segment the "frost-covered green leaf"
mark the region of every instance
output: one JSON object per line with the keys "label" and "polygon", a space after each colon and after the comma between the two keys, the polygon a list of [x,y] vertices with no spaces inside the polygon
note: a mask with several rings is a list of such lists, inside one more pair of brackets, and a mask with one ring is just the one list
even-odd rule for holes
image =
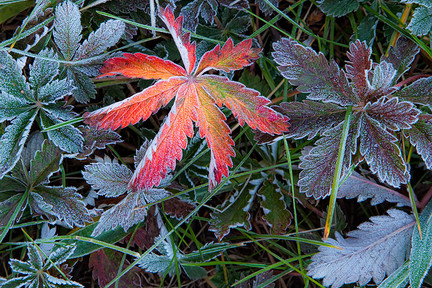
{"label": "frost-covered green leaf", "polygon": [[147,212],[150,207],[148,204],[151,202],[147,193],[151,195],[152,191],[158,189],[154,189],[145,192],[143,191],[139,191],[128,194],[122,201],[103,213],[98,223],[97,227],[93,230],[92,236],[97,236],[103,232],[106,231],[115,229],[118,226],[120,226],[126,231],[134,225],[143,221],[147,215]]}
{"label": "frost-covered green leaf", "polygon": [[68,80],[64,79],[60,80],[56,79],[46,84],[38,90],[35,100],[41,102],[41,104],[46,105],[51,104],[49,103],[54,103],[58,100],[62,100],[67,96],[72,94],[73,90]]}
{"label": "frost-covered green leaf", "polygon": [[125,29],[125,23],[119,20],[109,20],[106,22],[102,23],[98,29],[94,32],[90,33],[88,39],[83,42],[80,46],[73,60],[79,60],[96,56],[103,53],[107,49],[115,45],[120,39],[123,34]]}
{"label": "frost-covered green leaf", "polygon": [[228,234],[231,228],[243,227],[247,230],[251,230],[250,215],[249,211],[252,202],[258,189],[262,183],[263,179],[258,179],[256,180],[251,180],[249,184],[240,191],[231,196],[229,200],[228,200],[219,207],[218,206],[219,211],[212,213],[210,223],[210,231],[213,231],[218,238],[221,239]]}
{"label": "frost-covered green leaf", "polygon": [[62,156],[61,152],[52,142],[45,140],[42,146],[41,151],[37,151],[34,155],[34,159],[30,162],[29,181],[32,185],[32,186],[36,186],[47,183],[49,177],[60,169],[60,165],[59,165],[62,161]]}
{"label": "frost-covered green leaf", "polygon": [[95,85],[91,79],[87,76],[82,73],[83,72],[78,71],[72,67],[67,68],[67,79],[77,88],[72,91],[73,96],[79,103],[86,103],[90,101],[90,99],[94,98],[96,93]]}
{"label": "frost-covered green leaf", "polygon": [[357,201],[360,202],[364,201],[367,199],[371,199],[371,205],[377,205],[382,203],[385,201],[393,203],[397,203],[398,206],[409,206],[411,205],[408,197],[394,190],[378,184],[374,181],[368,179],[355,172],[350,176],[349,176],[339,188],[338,193],[338,198],[345,198],[349,199],[357,197]]}
{"label": "frost-covered green leaf", "polygon": [[[22,194],[17,194],[1,202],[0,203],[0,227],[5,227],[8,222],[17,208],[20,201],[23,196]],[[5,179],[4,177],[2,180]]]}
{"label": "frost-covered green leaf", "polygon": [[432,202],[430,202],[422,212],[419,218],[419,221],[422,235],[421,236],[417,225],[414,229],[414,232],[412,238],[412,246],[410,256],[409,271],[409,275],[411,287],[416,288],[423,287],[422,284],[425,277],[430,269],[432,265],[432,220]]}
{"label": "frost-covered green leaf", "polygon": [[395,144],[397,138],[379,126],[379,123],[368,116],[362,118],[360,133],[360,153],[364,156],[366,161],[369,165],[372,172],[377,174],[380,181],[385,182],[394,187],[397,187],[408,182],[410,178],[407,167],[403,159],[399,147]]}
{"label": "frost-covered green leaf", "polygon": [[358,9],[359,7],[359,2],[363,2],[362,1],[356,0],[319,0],[318,4],[321,10],[327,15],[331,16],[340,17],[345,15]]}
{"label": "frost-covered green leaf", "polygon": [[9,264],[12,270],[17,273],[27,275],[25,276],[12,278],[0,283],[1,287],[8,287],[12,288],[23,287],[30,287],[34,288],[41,287],[58,288],[56,287],[75,288],[80,288],[84,286],[74,281],[67,279],[62,279],[52,276],[48,270],[54,265],[58,266],[66,261],[75,248],[73,245],[65,246],[60,246],[54,249],[48,257],[48,259],[43,259],[38,249],[32,244],[27,245],[28,256],[29,260],[25,262],[15,259],[10,259]]}
{"label": "frost-covered green leaf", "polygon": [[35,110],[31,110],[21,114],[12,120],[11,124],[7,126],[5,132],[2,136],[0,140],[0,178],[1,178],[14,167],[17,162],[18,161],[26,140],[29,134],[32,125],[37,114]]}
{"label": "frost-covered green leaf", "polygon": [[382,55],[381,59],[393,65],[397,72],[395,79],[395,81],[401,77],[409,68],[415,57],[419,52],[420,50],[418,45],[412,41],[402,36],[398,38],[395,47],[392,46],[389,51],[388,56]]}
{"label": "frost-covered green leaf", "polygon": [[416,4],[423,5],[427,7],[432,7],[432,2],[428,0],[400,0],[401,3],[412,4]]}
{"label": "frost-covered green leaf", "polygon": [[50,59],[52,60],[43,59],[38,57],[35,59],[32,65],[30,65],[30,69],[29,82],[32,88],[37,91],[42,88],[49,83],[58,75],[59,71],[59,63],[55,60],[59,59],[52,49],[43,49],[38,55],[38,56]]}
{"label": "frost-covered green leaf", "polygon": [[30,108],[31,110],[30,104],[31,103],[21,97],[16,97],[12,95],[5,92],[0,91],[0,122],[5,122],[3,121],[11,120],[21,114],[27,112]]}
{"label": "frost-covered green leaf", "polygon": [[262,187],[259,189],[257,194],[262,200],[260,203],[264,213],[263,219],[265,220],[267,224],[270,228],[271,234],[284,234],[286,230],[291,222],[292,218],[291,212],[287,209],[283,194],[278,190],[275,186],[268,182],[264,182]]}
{"label": "frost-covered green leaf", "polygon": [[82,37],[81,34],[82,30],[81,21],[81,15],[78,6],[73,2],[68,0],[57,6],[56,9],[53,34],[55,42],[63,56],[67,60],[71,60],[74,56],[79,46]]}
{"label": "frost-covered green leaf", "polygon": [[121,195],[128,191],[128,184],[132,177],[133,173],[126,165],[120,164],[114,161],[107,157],[105,157],[103,162],[93,163],[84,167],[85,171],[82,172],[84,178],[92,187],[99,194],[108,197],[116,197]]}
{"label": "frost-covered green leaf", "polygon": [[413,16],[407,28],[415,35],[420,36],[426,35],[432,31],[432,7],[431,4],[428,8],[428,6],[421,6],[417,7],[414,11]]}
{"label": "frost-covered green leaf", "polygon": [[0,91],[14,96],[20,99],[27,99],[31,93],[30,88],[24,77],[21,73],[21,71],[16,62],[6,51],[0,51]]}
{"label": "frost-covered green leaf", "polygon": [[[265,15],[269,15],[273,13],[274,11],[273,9],[266,1],[262,0],[255,0],[255,4],[257,4],[259,8]],[[277,0],[268,0],[273,6],[278,7],[279,3],[279,1]]]}
{"label": "frost-covered green leaf", "polygon": [[348,238],[343,238],[340,234],[336,233],[336,240],[332,239],[327,240],[326,242],[342,249],[324,246],[319,247],[320,252],[316,254],[312,257],[312,262],[308,267],[308,275],[314,278],[319,279],[323,278],[323,286],[340,287],[345,284],[357,282],[360,285],[366,285],[372,278],[376,284],[381,283],[386,275],[390,275],[399,267],[403,265],[409,252],[409,245],[415,221],[414,217],[396,209],[387,210],[388,216],[375,216],[370,218],[370,222],[366,222],[359,225],[358,230],[352,231],[347,234]]}
{"label": "frost-covered green leaf", "polygon": [[417,152],[422,158],[425,163],[427,168],[430,169],[432,168],[432,124],[428,121],[421,120],[415,123],[411,129],[404,131],[409,138],[412,145],[416,147]]}
{"label": "frost-covered green leaf", "polygon": [[[80,130],[69,124],[57,129],[47,131],[48,138],[57,146],[62,150],[71,153],[77,153],[81,151],[84,139],[81,135]],[[53,126],[53,125],[61,123],[61,121],[48,114],[42,113],[40,114],[41,124],[43,129]]]}
{"label": "frost-covered green leaf", "polygon": [[366,42],[368,46],[373,46],[374,41],[376,36],[377,26],[379,22],[379,21],[375,16],[371,15],[367,15],[362,19],[357,28],[357,37],[360,41],[364,41]]}
{"label": "frost-covered green leaf", "polygon": [[76,192],[76,187],[46,186],[36,186],[31,194],[32,200],[32,209],[36,212],[45,214],[53,220],[58,220],[63,221],[69,227],[78,226],[83,227],[87,221],[90,223],[93,221],[89,214],[89,212],[85,206],[84,202],[81,200],[82,196]]}
{"label": "frost-covered green leaf", "polygon": [[407,261],[405,264],[401,266],[382,282],[381,283],[378,287],[379,288],[405,288],[409,281],[409,264]]}

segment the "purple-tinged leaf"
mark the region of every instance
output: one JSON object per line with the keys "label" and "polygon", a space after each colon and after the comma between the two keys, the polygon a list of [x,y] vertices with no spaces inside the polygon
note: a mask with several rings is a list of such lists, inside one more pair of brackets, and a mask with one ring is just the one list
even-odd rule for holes
{"label": "purple-tinged leaf", "polygon": [[284,38],[272,45],[275,51],[272,55],[279,66],[277,67],[284,77],[288,79],[291,84],[298,87],[297,90],[306,93],[310,93],[307,97],[312,100],[321,100],[325,102],[332,102],[344,106],[353,105],[359,101],[352,88],[349,84],[344,71],[339,68],[335,61],[331,61],[330,66],[322,53],[317,54],[315,51],[308,47],[304,47],[292,39]]}
{"label": "purple-tinged leaf", "polygon": [[361,223],[357,230],[352,231],[347,234],[348,238],[344,238],[338,233],[336,233],[336,240],[329,238],[326,242],[342,249],[337,249],[333,247],[323,246],[319,247],[320,252],[316,254],[312,257],[312,262],[308,267],[308,275],[314,278],[319,279],[323,278],[323,285],[338,288],[345,284],[358,282],[360,286],[366,285],[372,278],[376,284],[382,283],[386,275],[389,275],[405,262],[408,252],[415,220],[413,216],[399,210],[392,209],[387,211],[390,216],[376,216],[369,218],[370,222]]}
{"label": "purple-tinged leaf", "polygon": [[50,218],[52,220],[62,220],[67,226],[72,228],[75,225],[81,227],[85,226],[86,222],[91,223],[93,221],[89,213],[82,200],[81,201],[82,196],[76,192],[76,187],[66,187],[56,186],[52,187],[42,186],[36,186],[31,193],[32,203],[32,208],[36,213],[43,214]]}
{"label": "purple-tinged leaf", "polygon": [[192,212],[195,207],[196,206],[189,202],[178,197],[174,197],[164,201],[162,204],[164,209],[164,212],[172,217],[174,217],[179,220],[183,219]]}
{"label": "purple-tinged leaf", "polygon": [[366,97],[371,89],[371,86],[368,79],[368,73],[372,66],[372,62],[370,58],[371,54],[371,49],[367,47],[366,42],[361,42],[358,40],[355,42],[350,44],[350,49],[347,53],[348,60],[345,68],[347,77],[351,80],[355,92],[358,98],[364,101]]}
{"label": "purple-tinged leaf", "polygon": [[286,233],[286,230],[290,224],[292,219],[292,214],[287,208],[284,199],[283,194],[275,186],[268,182],[264,182],[264,184],[259,190],[257,194],[262,200],[260,203],[265,215],[263,217],[267,224],[270,228],[271,234],[275,234],[278,235]]}
{"label": "purple-tinged leaf", "polygon": [[199,21],[198,16],[200,15],[205,21],[207,23],[214,24],[214,18],[216,14],[218,7],[218,2],[215,0],[195,0],[190,2],[182,8],[180,15],[184,17],[184,29],[192,31],[196,31],[197,26]]}
{"label": "purple-tinged leaf", "polygon": [[383,203],[385,201],[393,203],[397,203],[397,206],[411,206],[409,198],[392,189],[390,189],[364,177],[356,172],[355,172],[339,187],[338,194],[338,198],[342,198],[351,199],[357,197],[357,201],[360,202],[364,201],[367,199],[371,198],[371,205],[375,205]]}
{"label": "purple-tinged leaf", "polygon": [[410,177],[407,167],[401,155],[399,148],[395,143],[397,138],[379,126],[380,124],[367,115],[365,115],[362,119],[360,131],[360,152],[364,157],[370,168],[373,173],[376,173],[381,182],[385,182],[394,187],[398,187],[402,184],[407,183]]}
{"label": "purple-tinged leaf", "polygon": [[407,101],[418,104],[424,105],[428,105],[432,107],[432,97],[429,95],[432,95],[432,76],[427,78],[423,78],[416,81],[411,84],[405,88],[401,90],[395,92],[392,96],[400,99],[401,100]]}
{"label": "purple-tinged leaf", "polygon": [[83,151],[74,157],[81,160],[86,158],[90,155],[97,149],[105,149],[107,145],[111,144],[115,144],[123,141],[118,133],[111,130],[102,130],[86,125],[82,125],[77,128],[81,131],[84,140],[83,147]]}
{"label": "purple-tinged leaf", "polygon": [[[302,169],[298,183],[301,193],[306,193],[307,196],[312,196],[316,199],[322,198],[329,195],[333,180],[342,132],[343,122],[332,129],[325,132],[323,137],[318,140],[315,147],[310,150],[308,154],[300,158],[301,162],[299,166]],[[357,149],[357,139],[359,136],[359,124],[361,116],[352,116],[348,133],[342,173],[346,173],[346,169],[351,165],[351,155],[355,153]]]}
{"label": "purple-tinged leaf", "polygon": [[263,181],[262,179],[257,179],[255,180],[251,180],[247,187],[241,191],[230,197],[228,201],[224,202],[219,209],[223,207],[223,210],[218,211],[211,214],[210,226],[209,230],[215,232],[215,234],[220,240],[229,233],[231,228],[242,227],[247,230],[251,230],[250,215],[249,211],[252,202],[258,189],[261,185]]}
{"label": "purple-tinged leaf", "polygon": [[392,46],[389,51],[388,56],[382,56],[380,61],[385,61],[392,64],[397,71],[394,81],[395,81],[406,72],[409,68],[415,57],[419,52],[420,50],[417,44],[410,40],[402,36],[398,38],[395,48]]}
{"label": "purple-tinged leaf", "polygon": [[370,102],[366,105],[364,109],[368,115],[379,123],[384,129],[388,129],[393,131],[397,131],[403,129],[410,129],[412,124],[417,122],[420,111],[414,107],[412,103],[407,101],[399,102],[397,98],[385,99],[387,98],[383,97],[377,101],[371,104]]}
{"label": "purple-tinged leaf", "polygon": [[323,103],[305,100],[302,102],[289,102],[281,103],[280,107],[273,107],[279,112],[289,117],[291,126],[288,132],[285,133],[286,137],[292,137],[295,139],[307,138],[309,140],[313,138],[318,134],[340,124],[344,119],[346,113],[346,109],[337,105],[330,103]]}
{"label": "purple-tinged leaf", "polygon": [[425,121],[420,120],[412,126],[412,128],[403,132],[409,137],[411,145],[416,146],[417,153],[421,156],[425,163],[427,168],[430,169],[432,168],[432,123]]}

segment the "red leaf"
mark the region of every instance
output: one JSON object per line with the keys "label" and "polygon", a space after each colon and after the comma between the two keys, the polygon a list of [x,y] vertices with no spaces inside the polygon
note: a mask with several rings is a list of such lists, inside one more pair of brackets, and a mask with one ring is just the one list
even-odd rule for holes
{"label": "red leaf", "polygon": [[[93,269],[92,277],[96,280],[97,279],[100,287],[103,287],[111,281],[118,274],[119,263],[121,263],[122,257],[123,255],[119,252],[108,249],[100,249],[90,255],[89,263],[89,267]],[[141,280],[137,273],[140,273],[140,268],[134,267],[123,276],[119,280],[119,287],[141,287]],[[130,263],[126,259],[124,266],[125,269]],[[115,287],[113,285],[109,287]]]}
{"label": "red leaf", "polygon": [[[237,45],[233,47],[233,42],[230,37],[222,48],[218,45],[212,50],[205,53],[202,58],[198,65],[197,69],[196,74],[201,74],[211,69],[220,70],[227,72],[231,70],[237,70],[250,65],[257,59],[259,58],[259,52],[262,50],[258,48],[251,48],[252,40],[250,39],[243,41]],[[229,55],[229,58],[226,56]]]}
{"label": "red leaf", "polygon": [[115,129],[119,127],[123,128],[131,124],[135,124],[141,119],[145,120],[152,115],[151,114],[156,112],[163,106],[167,105],[170,101],[177,93],[181,85],[185,83],[184,79],[178,77],[174,77],[164,81],[158,81],[152,86],[124,100],[103,108],[90,113],[84,113],[85,123],[89,124],[98,128],[107,129]]}
{"label": "red leaf", "polygon": [[129,184],[131,189],[149,189],[160,184],[161,180],[165,177],[169,169],[175,169],[176,161],[182,159],[182,149],[186,149],[187,137],[193,137],[193,121],[199,128],[200,137],[205,137],[211,151],[211,158],[209,168],[209,186],[212,190],[221,180],[223,175],[228,176],[228,167],[232,167],[231,157],[235,155],[233,148],[234,142],[230,136],[231,130],[225,121],[227,117],[217,108],[224,105],[231,110],[241,125],[248,124],[251,128],[274,134],[280,134],[289,128],[288,119],[267,106],[270,102],[267,98],[260,96],[259,92],[245,87],[244,85],[221,76],[201,75],[206,71],[213,69],[227,71],[239,69],[250,64],[259,57],[259,49],[251,47],[251,40],[244,41],[235,46],[230,38],[221,49],[219,45],[204,55],[197,69],[194,71],[196,59],[195,52],[195,43],[190,44],[190,33],[182,34],[182,17],[175,19],[171,9],[161,10],[161,17],[170,31],[181,54],[186,70],[169,61],[142,54],[125,54],[125,58],[115,58],[107,61],[101,71],[107,75],[122,74],[127,77],[156,78],[163,79],[141,92],[123,101],[84,115],[85,122],[103,129],[123,127],[137,122],[141,119],[146,120],[150,115],[175,98],[173,106],[158,134],[152,141]]}
{"label": "red leaf", "polygon": [[123,76],[132,78],[155,79],[168,79],[175,76],[185,76],[186,72],[184,68],[168,60],[164,60],[157,57],[139,53],[134,54],[124,53],[122,57],[111,58],[105,61],[103,66],[100,71],[103,74],[97,77],[114,76],[121,73]]}
{"label": "red leaf", "polygon": [[161,14],[161,18],[164,22],[170,32],[179,51],[183,62],[186,68],[188,73],[191,73],[195,66],[196,58],[195,52],[196,50],[196,46],[195,42],[190,43],[190,33],[182,34],[182,27],[183,17],[181,16],[175,19],[173,12],[169,7],[166,7],[165,10],[161,8],[160,12]]}

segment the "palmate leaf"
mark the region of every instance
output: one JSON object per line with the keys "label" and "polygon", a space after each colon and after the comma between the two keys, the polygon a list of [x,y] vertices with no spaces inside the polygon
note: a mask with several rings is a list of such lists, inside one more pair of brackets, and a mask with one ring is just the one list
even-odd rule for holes
{"label": "palmate leaf", "polygon": [[29,181],[33,187],[46,183],[51,175],[56,172],[60,169],[60,164],[62,161],[63,156],[61,152],[52,142],[45,140],[42,145],[42,149],[36,152],[32,161],[30,162]]}
{"label": "palmate leaf", "polygon": [[425,163],[427,168],[430,169],[432,168],[432,123],[427,121],[419,120],[417,123],[413,124],[411,129],[404,131],[409,138],[412,145],[416,147],[417,152],[422,158]]}
{"label": "palmate leaf", "polygon": [[115,58],[108,60],[102,69],[103,77],[121,74],[125,76],[159,80],[154,85],[123,101],[90,113],[84,114],[85,122],[99,128],[113,129],[135,123],[141,119],[145,120],[152,114],[175,98],[174,104],[159,132],[150,144],[144,158],[138,166],[130,183],[132,189],[150,189],[160,183],[169,170],[174,170],[177,160],[182,159],[182,151],[187,145],[187,137],[193,137],[193,123],[198,124],[200,137],[205,137],[211,151],[209,170],[209,189],[213,188],[221,181],[222,175],[228,176],[228,167],[232,167],[231,157],[235,155],[233,148],[234,143],[229,135],[231,131],[225,122],[226,118],[218,107],[224,105],[230,109],[241,125],[246,123],[253,128],[272,134],[279,134],[288,128],[287,118],[268,107],[269,100],[259,95],[257,91],[245,88],[242,84],[228,80],[225,76],[201,75],[209,69],[227,71],[236,70],[249,65],[259,57],[260,49],[251,48],[252,40],[246,40],[234,46],[230,39],[223,47],[218,46],[206,53],[196,68],[195,43],[190,43],[190,34],[182,34],[182,16],[176,19],[170,8],[161,9],[161,17],[170,32],[179,51],[186,69],[170,61],[138,53],[133,55],[125,53],[124,58]]}
{"label": "palmate leaf", "polygon": [[78,127],[81,132],[84,139],[83,148],[82,152],[75,156],[78,159],[84,159],[88,156],[92,154],[96,149],[105,149],[108,145],[117,143],[122,142],[121,137],[119,134],[111,130],[102,130],[96,129],[87,125],[82,125]]}
{"label": "palmate leaf", "polygon": [[349,199],[357,197],[357,201],[360,202],[364,201],[370,198],[371,200],[371,205],[375,205],[383,203],[385,201],[393,203],[397,203],[398,206],[411,206],[409,198],[403,195],[398,192],[378,184],[372,180],[367,179],[356,172],[353,172],[353,174],[349,176],[339,188],[337,196],[339,198],[344,198]]}
{"label": "palmate leaf", "polygon": [[25,100],[31,94],[29,84],[25,81],[25,77],[21,73],[16,61],[5,51],[0,51],[0,92],[12,95],[17,98]]}
{"label": "palmate leaf", "polygon": [[385,275],[389,275],[405,262],[408,252],[411,237],[415,222],[414,217],[396,209],[387,210],[388,216],[376,216],[369,218],[370,222],[366,222],[359,225],[358,230],[352,231],[347,234],[348,238],[343,238],[340,234],[336,233],[336,240],[332,239],[327,240],[326,242],[342,249],[337,249],[332,247],[322,246],[319,248],[320,252],[312,257],[312,262],[308,267],[308,275],[318,279],[324,278],[323,282],[324,286],[340,287],[345,284],[358,282],[359,285],[366,285],[372,278],[376,284],[381,283],[385,277]]}
{"label": "palmate leaf", "polygon": [[287,78],[292,85],[298,86],[297,90],[302,92],[309,93],[307,97],[312,100],[321,100],[324,102],[330,102],[344,106],[352,105],[358,102],[358,98],[349,84],[344,71],[339,68],[335,61],[331,61],[330,66],[322,53],[317,54],[315,51],[308,47],[304,47],[291,38],[285,38],[273,44],[274,52],[272,54],[277,64],[279,64],[278,69],[285,78]]}
{"label": "palmate leaf", "polygon": [[358,40],[350,44],[350,49],[347,53],[348,60],[346,66],[346,75],[352,82],[353,87],[355,92],[361,100],[365,100],[371,89],[371,86],[368,79],[368,72],[372,67],[372,62],[370,58],[372,51],[364,42]]}
{"label": "palmate leaf", "polygon": [[407,167],[402,157],[400,150],[396,144],[397,138],[379,126],[379,123],[366,114],[362,119],[360,126],[360,152],[364,157],[370,168],[373,173],[376,173],[381,182],[385,182],[394,187],[397,187],[408,182],[410,178]]}
{"label": "palmate leaf", "polygon": [[[343,122],[337,126],[325,132],[324,137],[318,140],[315,144],[316,146],[306,155],[301,157],[301,162],[299,167],[303,169],[300,173],[300,177],[298,184],[300,188],[300,192],[304,193],[308,196],[312,196],[317,199],[327,196],[330,192],[333,180],[333,176],[335,172],[337,156],[342,132]],[[353,116],[351,120],[346,144],[346,148],[343,163],[343,169],[342,171],[344,174],[351,164],[351,155],[355,153],[357,149],[357,139],[359,136],[361,117],[357,116]]]}

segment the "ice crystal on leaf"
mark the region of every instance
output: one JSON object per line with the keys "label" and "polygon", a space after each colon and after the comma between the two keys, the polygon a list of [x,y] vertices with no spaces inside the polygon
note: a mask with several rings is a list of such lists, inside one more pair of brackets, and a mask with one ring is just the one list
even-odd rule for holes
{"label": "ice crystal on leaf", "polygon": [[328,196],[332,183],[347,106],[353,106],[348,129],[348,134],[342,172],[347,172],[352,165],[357,165],[359,161],[352,161],[352,155],[359,153],[366,161],[372,172],[378,176],[379,180],[395,187],[408,182],[410,177],[407,164],[403,158],[394,132],[403,130],[410,138],[412,144],[417,146],[418,151],[429,167],[430,161],[427,149],[431,135],[428,123],[418,122],[420,111],[414,104],[430,105],[428,93],[432,89],[431,78],[419,79],[400,91],[396,81],[409,67],[419,49],[404,38],[400,38],[387,57],[382,57],[380,63],[374,63],[371,59],[371,50],[365,43],[358,40],[351,44],[347,54],[348,60],[344,72],[333,59],[329,64],[322,53],[318,54],[310,48],[305,47],[293,40],[285,38],[274,44],[275,51],[273,55],[280,71],[285,78],[301,92],[307,93],[308,101],[283,103],[275,109],[291,119],[291,127],[286,136],[297,139],[304,138],[311,139],[318,134],[322,136],[309,153],[301,158],[300,168],[302,168],[299,181],[300,191],[316,198]]}
{"label": "ice crystal on leaf", "polygon": [[139,53],[133,54],[124,53],[124,57],[108,59],[101,70],[103,74],[98,77],[111,76],[119,74],[124,76],[158,80],[155,84],[123,101],[84,115],[85,122],[98,128],[114,129],[137,123],[140,119],[144,120],[174,99],[174,104],[159,132],[150,144],[143,159],[138,166],[128,186],[135,189],[149,189],[158,185],[166,175],[168,170],[175,168],[176,160],[182,159],[182,151],[187,145],[187,137],[193,137],[193,122],[199,127],[199,134],[206,139],[211,152],[211,158],[209,168],[209,182],[210,189],[214,187],[221,181],[222,175],[228,176],[228,167],[232,167],[232,157],[235,153],[232,147],[234,143],[229,134],[231,130],[225,122],[226,118],[219,108],[223,105],[230,109],[241,125],[248,124],[251,128],[272,134],[279,134],[288,128],[287,117],[283,116],[267,106],[271,102],[258,92],[222,76],[203,74],[210,70],[228,71],[237,70],[250,65],[259,57],[260,49],[252,48],[252,40],[245,40],[235,46],[230,38],[222,47],[218,45],[212,50],[205,53],[197,65],[195,42],[190,43],[190,33],[182,34],[182,16],[176,19],[171,9],[167,8],[160,11],[160,16],[170,32],[179,51],[185,68],[170,61]]}

